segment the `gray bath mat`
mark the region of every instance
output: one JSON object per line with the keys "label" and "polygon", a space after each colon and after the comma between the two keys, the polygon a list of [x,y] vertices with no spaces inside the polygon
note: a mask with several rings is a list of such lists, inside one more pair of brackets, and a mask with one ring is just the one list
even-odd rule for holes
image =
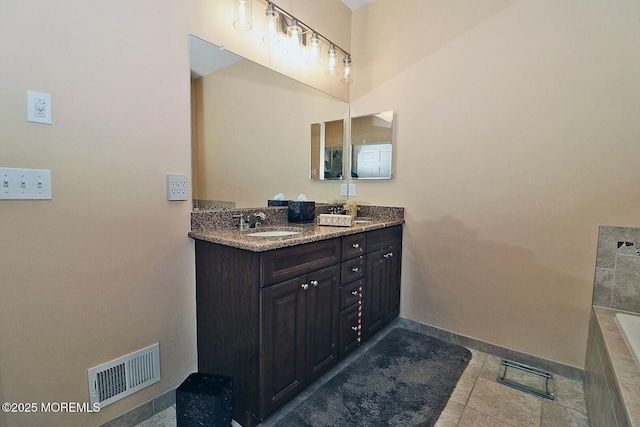
{"label": "gray bath mat", "polygon": [[279,427],[300,426],[326,427],[343,426],[433,426],[447,402],[460,376],[471,358],[471,353],[463,347],[445,342],[419,333],[397,327],[370,349],[324,385],[275,425]]}

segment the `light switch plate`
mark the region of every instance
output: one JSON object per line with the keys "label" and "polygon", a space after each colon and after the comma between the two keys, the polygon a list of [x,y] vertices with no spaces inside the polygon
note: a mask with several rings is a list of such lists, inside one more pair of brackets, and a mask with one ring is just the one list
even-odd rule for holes
{"label": "light switch plate", "polygon": [[186,176],[182,175],[166,175],[167,196],[167,200],[172,201],[183,201],[187,200],[187,185]]}
{"label": "light switch plate", "polygon": [[347,184],[341,184],[341,196],[347,196]]}
{"label": "light switch plate", "polygon": [[0,200],[47,200],[52,199],[51,192],[51,170],[7,168],[0,168]]}
{"label": "light switch plate", "polygon": [[349,184],[349,196],[355,196],[356,194],[356,184]]}

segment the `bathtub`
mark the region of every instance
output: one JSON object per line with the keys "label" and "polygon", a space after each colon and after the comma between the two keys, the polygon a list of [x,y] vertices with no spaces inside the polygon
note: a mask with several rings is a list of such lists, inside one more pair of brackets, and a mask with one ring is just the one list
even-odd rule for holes
{"label": "bathtub", "polygon": [[635,359],[637,365],[640,367],[640,316],[633,315],[622,313],[617,313],[615,317],[624,338],[629,348]]}

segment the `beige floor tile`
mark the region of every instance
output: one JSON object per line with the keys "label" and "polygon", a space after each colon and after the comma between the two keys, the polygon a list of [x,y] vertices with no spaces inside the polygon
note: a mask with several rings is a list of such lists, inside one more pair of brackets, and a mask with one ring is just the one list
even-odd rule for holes
{"label": "beige floor tile", "polygon": [[537,397],[483,378],[479,377],[468,401],[467,406],[505,422],[521,427],[539,427],[540,422],[542,398]]}
{"label": "beige floor tile", "polygon": [[457,426],[461,416],[464,409],[464,405],[451,400],[449,400],[434,427],[455,427]]}
{"label": "beige floor tile", "polygon": [[502,358],[492,355],[488,355],[482,367],[482,370],[479,376],[488,380],[495,381],[497,377],[498,371]]}
{"label": "beige floor tile", "polygon": [[452,400],[458,403],[466,404],[475,384],[477,378],[481,371],[481,365],[477,364],[473,365],[469,364],[461,376],[450,398]]}
{"label": "beige floor tile", "polygon": [[546,400],[542,402],[542,414],[541,427],[589,427],[588,420],[585,413],[566,407],[552,401]]}
{"label": "beige floor tile", "polygon": [[586,413],[586,405],[583,385],[582,381],[570,379],[565,377],[554,375],[555,398],[555,402],[561,405],[581,412]]}
{"label": "beige floor tile", "polygon": [[137,427],[176,427],[176,412],[175,407],[172,406],[156,414],[152,417],[137,425]]}
{"label": "beige floor tile", "polygon": [[471,408],[467,407],[464,411],[460,420],[458,427],[515,427],[512,425],[504,422],[475,410]]}

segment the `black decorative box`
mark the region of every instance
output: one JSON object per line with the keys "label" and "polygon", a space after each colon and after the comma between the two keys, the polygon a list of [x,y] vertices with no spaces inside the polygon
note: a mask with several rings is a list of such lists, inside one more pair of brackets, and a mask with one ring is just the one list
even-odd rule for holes
{"label": "black decorative box", "polygon": [[315,201],[288,201],[288,221],[296,223],[312,223],[315,219]]}
{"label": "black decorative box", "polygon": [[233,391],[232,377],[199,373],[192,373],[187,378],[176,390],[176,415],[177,427],[191,427],[202,426],[229,427],[231,423],[231,418]]}

